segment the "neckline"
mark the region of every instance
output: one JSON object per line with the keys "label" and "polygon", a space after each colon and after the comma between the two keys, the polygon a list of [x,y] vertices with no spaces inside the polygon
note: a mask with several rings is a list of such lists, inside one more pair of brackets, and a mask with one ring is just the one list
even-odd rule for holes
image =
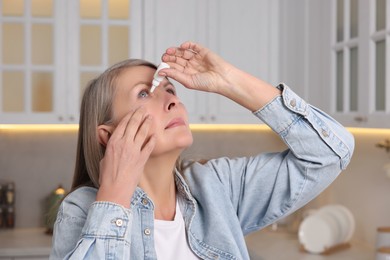
{"label": "neckline", "polygon": [[154,221],[156,224],[163,225],[168,225],[176,223],[178,223],[183,219],[180,208],[179,203],[177,197],[176,199],[176,204],[175,215],[173,220],[166,220],[154,219]]}

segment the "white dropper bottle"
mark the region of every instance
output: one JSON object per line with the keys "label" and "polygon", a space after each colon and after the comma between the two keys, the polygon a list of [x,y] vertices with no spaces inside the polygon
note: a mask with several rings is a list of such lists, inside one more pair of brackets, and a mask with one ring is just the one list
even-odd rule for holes
{"label": "white dropper bottle", "polygon": [[161,69],[170,68],[170,66],[166,63],[162,62],[158,67],[153,77],[152,86],[150,90],[151,93],[153,93],[155,89],[159,86],[160,82],[164,79],[164,76],[161,76],[158,74]]}

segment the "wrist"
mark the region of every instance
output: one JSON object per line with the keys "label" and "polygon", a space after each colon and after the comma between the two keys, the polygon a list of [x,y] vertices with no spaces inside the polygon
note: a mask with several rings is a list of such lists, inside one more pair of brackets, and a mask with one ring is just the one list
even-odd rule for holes
{"label": "wrist", "polygon": [[256,111],[262,107],[281,94],[280,90],[266,82],[251,75],[243,71],[236,68],[233,68],[230,73],[227,74],[226,81],[228,83],[221,94],[241,105],[251,111]]}
{"label": "wrist", "polygon": [[122,191],[119,189],[108,189],[104,187],[101,186],[98,191],[96,197],[96,201],[106,201],[115,203],[120,205],[126,208],[130,208],[130,204],[132,195],[131,195],[126,191],[127,192]]}

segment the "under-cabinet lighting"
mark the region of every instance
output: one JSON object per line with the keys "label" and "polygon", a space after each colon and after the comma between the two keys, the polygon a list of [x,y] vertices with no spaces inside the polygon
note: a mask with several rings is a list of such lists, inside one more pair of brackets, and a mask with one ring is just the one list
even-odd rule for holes
{"label": "under-cabinet lighting", "polygon": [[388,128],[363,128],[347,127],[348,130],[353,134],[357,134],[378,135],[383,134],[390,135],[390,129]]}
{"label": "under-cabinet lighting", "polygon": [[[76,124],[0,124],[0,131],[18,131],[22,132],[39,131],[77,131],[79,126]],[[190,126],[191,130],[196,131],[256,131],[272,131],[267,125],[263,124],[191,124]],[[346,127],[353,134],[366,134],[370,135],[377,134],[383,134],[390,135],[390,129],[370,128],[362,128]]]}
{"label": "under-cabinet lighting", "polygon": [[[78,131],[78,124],[5,124],[1,125],[0,123],[0,130],[11,131],[52,131],[50,130],[57,131]],[[271,130],[267,125],[245,124],[190,124],[191,130],[196,131],[252,131],[267,130]]]}
{"label": "under-cabinet lighting", "polygon": [[77,131],[78,129],[78,125],[76,124],[4,124],[0,125],[0,131],[12,131],[12,132],[16,131],[20,132],[41,131]]}
{"label": "under-cabinet lighting", "polygon": [[260,131],[271,130],[267,125],[263,124],[190,124],[190,126],[191,130],[196,131]]}

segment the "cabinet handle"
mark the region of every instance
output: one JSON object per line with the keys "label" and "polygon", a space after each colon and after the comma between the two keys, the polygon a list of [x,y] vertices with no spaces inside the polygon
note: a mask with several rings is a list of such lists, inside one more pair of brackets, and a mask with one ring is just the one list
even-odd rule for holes
{"label": "cabinet handle", "polygon": [[367,117],[363,116],[356,116],[354,119],[355,121],[360,122],[367,122],[367,120],[368,122]]}
{"label": "cabinet handle", "polygon": [[63,116],[59,116],[58,119],[58,120],[62,122],[64,120]]}
{"label": "cabinet handle", "polygon": [[72,116],[69,116],[69,119],[70,121],[74,121],[75,120],[74,116],[70,115]]}
{"label": "cabinet handle", "polygon": [[200,116],[200,120],[201,122],[205,122],[206,120],[205,116]]}
{"label": "cabinet handle", "polygon": [[216,116],[212,115],[210,118],[212,122],[215,122],[216,120]]}

